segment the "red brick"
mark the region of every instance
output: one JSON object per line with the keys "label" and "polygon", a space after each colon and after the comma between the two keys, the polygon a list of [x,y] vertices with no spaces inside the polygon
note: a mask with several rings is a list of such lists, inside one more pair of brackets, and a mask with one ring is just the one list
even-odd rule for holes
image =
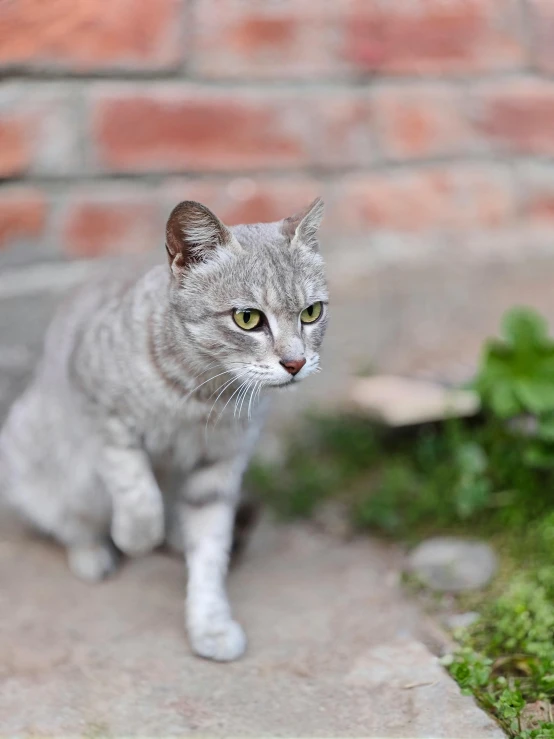
{"label": "red brick", "polygon": [[531,31],[533,39],[532,50],[532,55],[535,66],[542,71],[549,73],[554,73],[554,3],[550,0],[527,0],[531,18]]}
{"label": "red brick", "polygon": [[554,155],[554,82],[527,79],[484,88],[476,97],[475,125],[478,132],[495,148],[514,153]]}
{"label": "red brick", "polygon": [[376,89],[372,100],[377,134],[384,156],[391,159],[413,159],[458,154],[467,149],[469,141],[467,125],[461,113],[462,102],[457,91],[441,86],[381,86]]}
{"label": "red brick", "polygon": [[345,56],[360,69],[370,72],[383,72],[399,74],[427,74],[462,73],[517,68],[525,58],[522,36],[523,23],[518,0],[388,0],[384,3],[364,0],[359,0],[349,22],[345,46]]}
{"label": "red brick", "polygon": [[454,196],[452,182],[443,172],[418,172],[379,173],[353,176],[344,182],[341,197],[342,202],[338,214],[338,226],[348,223],[351,230],[366,231],[370,229],[415,232],[456,224],[457,214],[453,204]]}
{"label": "red brick", "polygon": [[378,230],[412,233],[423,233],[446,229],[475,228],[495,228],[512,221],[515,216],[516,208],[515,198],[508,171],[503,168],[490,168],[465,165],[404,170],[355,175],[347,178],[338,186],[341,191],[340,201],[332,214],[334,230],[346,227],[352,231],[366,232]]}
{"label": "red brick", "polygon": [[179,28],[182,5],[180,0],[111,0],[106,3],[95,0],[4,0],[0,7],[0,67],[52,67],[75,71],[103,69],[113,67],[152,68],[172,66],[179,59],[181,44]]}
{"label": "red brick", "polygon": [[301,210],[316,197],[323,195],[323,186],[316,181],[295,176],[271,179],[258,177],[254,179],[245,177],[211,180],[171,180],[166,183],[165,194],[168,210],[182,200],[196,200],[208,206],[228,225],[248,223],[277,221]]}
{"label": "red brick", "polygon": [[13,246],[20,242],[34,241],[41,237],[45,227],[47,212],[47,204],[42,194],[33,188],[12,186],[12,187],[0,189],[0,248],[5,248]]}
{"label": "red brick", "polygon": [[305,108],[301,100],[275,95],[252,95],[239,91],[214,92],[179,86],[174,88],[121,89],[115,93],[101,94],[95,97],[93,117],[94,141],[100,166],[110,170],[121,171],[248,170],[260,168],[281,169],[306,165],[310,160]]}
{"label": "red brick", "polygon": [[20,176],[28,173],[45,174],[64,174],[80,169],[80,163],[77,151],[79,132],[74,117],[70,95],[71,91],[59,85],[41,84],[32,84],[13,82],[0,90],[0,177]]}
{"label": "red brick", "polygon": [[28,167],[32,159],[29,130],[28,122],[13,115],[4,115],[0,111],[0,176],[7,177],[22,174]]}
{"label": "red brick", "polygon": [[519,168],[518,172],[520,183],[521,201],[521,211],[523,218],[534,224],[554,226],[554,164],[528,164]]}
{"label": "red brick", "polygon": [[345,93],[333,91],[314,95],[310,100],[311,124],[310,128],[317,152],[315,165],[325,167],[333,167],[360,166],[370,164],[375,160],[375,149],[373,137],[373,120],[372,109],[366,93]]}
{"label": "red brick", "polygon": [[333,13],[325,12],[324,3],[320,3],[317,8],[308,2],[289,4],[236,3],[230,2],[223,4],[209,0],[197,0],[194,6],[196,17],[194,69],[205,76],[226,78],[239,76],[293,78],[317,75],[336,76],[347,68],[340,58],[341,35],[336,31],[344,21],[345,12],[337,5]]}
{"label": "red brick", "polygon": [[462,225],[472,228],[495,229],[511,224],[517,216],[517,201],[512,171],[509,166],[492,166],[480,164],[464,164],[451,167],[449,173],[457,190],[457,206],[459,210]]}
{"label": "red brick", "polygon": [[61,226],[62,242],[65,252],[73,256],[84,257],[94,257],[110,254],[139,253],[160,247],[163,243],[164,226],[163,211],[157,203],[155,193],[143,192],[104,186],[100,189],[86,189],[71,195],[65,205]]}

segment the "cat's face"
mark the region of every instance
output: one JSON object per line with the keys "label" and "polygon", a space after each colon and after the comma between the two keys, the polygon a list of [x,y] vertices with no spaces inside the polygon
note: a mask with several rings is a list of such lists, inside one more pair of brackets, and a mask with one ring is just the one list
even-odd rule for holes
{"label": "cat's face", "polygon": [[[194,346],[198,357],[206,366],[225,373],[220,380],[238,380],[252,392],[264,386],[283,386],[296,383],[316,371],[319,365],[319,350],[328,320],[328,296],[322,259],[317,250],[316,231],[322,216],[322,201],[316,201],[306,213],[278,223],[243,226],[227,229],[207,210],[193,210],[192,220],[187,206],[179,218],[177,236],[185,239],[187,250],[185,258],[182,247],[175,251],[175,223],[172,232],[168,223],[168,250],[175,280],[172,290],[172,305],[187,337],[187,344]],[[206,378],[218,372],[207,372]]]}

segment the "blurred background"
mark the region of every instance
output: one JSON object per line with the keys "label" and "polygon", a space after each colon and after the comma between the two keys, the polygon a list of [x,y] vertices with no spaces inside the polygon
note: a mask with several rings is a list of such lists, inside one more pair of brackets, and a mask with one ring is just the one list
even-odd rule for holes
{"label": "blurred background", "polygon": [[332,293],[332,321],[324,359],[324,373],[304,387],[293,403],[339,400],[348,375],[375,366],[391,371],[430,374],[457,381],[471,374],[483,337],[496,330],[500,314],[512,303],[533,304],[551,316],[554,312],[554,9],[552,0],[145,0],[5,0],[0,5],[0,253],[0,360],[5,398],[31,365],[51,310],[65,289],[87,271],[81,261],[151,251],[163,259],[163,228],[170,209],[183,198],[203,201],[227,223],[280,219],[303,207],[318,194],[328,206],[322,238]]}

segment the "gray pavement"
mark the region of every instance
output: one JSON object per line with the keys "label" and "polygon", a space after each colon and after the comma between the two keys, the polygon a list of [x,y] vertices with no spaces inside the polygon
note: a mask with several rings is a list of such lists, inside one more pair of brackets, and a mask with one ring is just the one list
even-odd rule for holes
{"label": "gray pavement", "polygon": [[427,645],[434,641],[425,618],[397,584],[401,556],[396,549],[369,538],[342,544],[303,524],[278,527],[263,522],[256,530],[250,546],[230,577],[230,591],[236,614],[249,635],[249,650],[241,662],[217,665],[191,656],[183,631],[183,566],[179,559],[162,553],[127,562],[112,580],[90,587],[70,577],[61,550],[4,522],[0,547],[0,607],[3,619],[0,634],[0,735],[167,736],[171,735],[327,737],[450,737],[458,739],[503,736],[499,729],[448,677]]}

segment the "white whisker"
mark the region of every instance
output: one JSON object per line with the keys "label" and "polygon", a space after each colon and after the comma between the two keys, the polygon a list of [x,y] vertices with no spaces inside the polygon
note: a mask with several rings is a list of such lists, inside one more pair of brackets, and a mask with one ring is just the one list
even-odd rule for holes
{"label": "white whisker", "polygon": [[255,384],[256,380],[252,379],[247,386],[242,396],[238,415],[239,420],[240,420],[242,409],[245,399],[247,396],[249,389]]}
{"label": "white whisker", "polygon": [[[237,409],[238,411],[238,406],[241,400],[242,397],[243,399],[251,382],[251,378],[247,378],[246,383],[242,390],[241,391],[238,395],[235,401],[234,416],[236,419]],[[240,412],[239,414],[239,419],[240,417]]]}
{"label": "white whisker", "polygon": [[239,373],[241,374],[234,375],[228,380],[224,381],[223,385],[219,386],[213,391],[209,397],[210,400],[217,392],[217,396],[214,404],[216,403],[221,395],[227,387],[240,377],[244,373]]}
{"label": "white whisker", "polygon": [[228,374],[232,372],[234,372],[234,370],[227,370],[225,371],[220,373],[207,379],[207,380],[203,382],[189,391],[185,399],[187,399],[195,392],[199,389],[206,384],[223,375]]}
{"label": "white whisker", "polygon": [[239,403],[243,393],[251,380],[248,376],[241,385],[234,404],[234,408],[233,415],[236,419],[236,415],[238,404]]}
{"label": "white whisker", "polygon": [[250,419],[251,418],[251,414],[252,402],[257,390],[258,390],[260,383],[260,381],[256,381],[254,388],[251,393],[248,406],[248,419]]}
{"label": "white whisker", "polygon": [[211,398],[217,392],[219,392],[210,410],[206,423],[206,429],[213,411],[219,400],[221,396],[230,385],[234,382],[243,377],[248,370],[246,369],[231,378],[231,379],[224,382],[223,386],[212,393]]}
{"label": "white whisker", "polygon": [[[226,380],[223,384],[223,386],[219,386],[213,391],[209,397],[210,400],[214,395],[227,386],[235,380],[244,375],[245,372],[248,371],[246,367],[242,372],[240,371],[233,375],[233,376],[230,380]],[[218,394],[218,398],[220,397]],[[232,371],[235,372],[235,370]],[[216,401],[217,403],[217,398]]]}
{"label": "white whisker", "polygon": [[258,406],[261,401],[261,392],[264,387],[263,381],[260,381],[260,384],[257,393],[257,400]]}
{"label": "white whisker", "polygon": [[[217,366],[221,367],[224,363],[221,361],[214,361],[205,366],[203,370],[199,374],[195,375],[193,379],[198,379],[210,369]],[[243,367],[246,366],[244,362],[225,362],[225,364],[235,365]]]}
{"label": "white whisker", "polygon": [[244,382],[239,385],[239,386],[233,393],[227,401],[225,405],[222,410],[218,416],[214,425],[214,429],[216,427],[224,412],[227,407],[232,399],[238,391],[242,388],[245,381]]}

